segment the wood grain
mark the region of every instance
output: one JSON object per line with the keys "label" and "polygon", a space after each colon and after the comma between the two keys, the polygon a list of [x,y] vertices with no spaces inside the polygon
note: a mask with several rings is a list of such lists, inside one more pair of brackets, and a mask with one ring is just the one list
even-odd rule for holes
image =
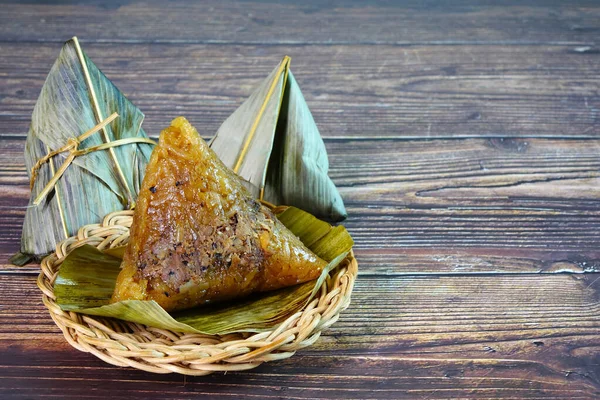
{"label": "wood grain", "polygon": [[[503,276],[492,279],[483,276],[459,277],[362,277],[357,282],[352,305],[312,348],[301,351],[290,360],[265,365],[254,371],[182,380],[181,376],[151,376],[142,372],[108,366],[92,356],[77,352],[65,343],[40,302],[33,276],[0,276],[0,284],[5,290],[0,311],[0,342],[6,356],[0,359],[0,385],[9,388],[8,394],[24,397],[35,395],[42,397],[60,396],[97,398],[117,395],[183,397],[198,393],[220,396],[315,398],[455,398],[465,394],[473,398],[519,398],[526,394],[534,398],[591,398],[600,395],[600,372],[597,356],[600,345],[600,274],[581,275]],[[367,393],[361,391],[365,386],[373,388]]]}
{"label": "wood grain", "polygon": [[[83,42],[84,49],[100,68],[146,115],[144,126],[149,135],[157,136],[172,118],[182,114],[195,124],[203,135],[211,137],[220,125],[287,54],[292,55],[292,68],[323,136],[327,138],[370,138],[541,137],[596,138],[600,133],[598,121],[600,106],[600,58],[597,51],[579,51],[577,46],[485,46],[475,45],[453,46],[373,46],[351,45],[321,46],[308,45],[240,46],[168,44],[95,44]],[[2,134],[22,137],[27,132],[32,111],[46,76],[61,48],[59,43],[0,43],[0,53],[11,57],[0,57],[0,94]]]}
{"label": "wood grain", "polygon": [[0,15],[0,37],[13,41],[57,41],[69,39],[64,35],[77,34],[84,40],[120,42],[207,42],[219,44],[238,43],[309,43],[325,44],[350,42],[368,44],[395,43],[405,44],[426,43],[540,43],[556,42],[595,43],[600,26],[600,12],[593,1],[529,1],[525,4],[515,0],[501,2],[485,1],[476,2],[465,0],[449,2],[411,0],[400,2],[377,1],[368,3],[352,0],[329,2],[311,0],[299,2],[289,0],[280,2],[264,1],[227,1],[212,0],[200,2],[169,1],[167,5],[158,0],[140,1],[120,0],[87,2],[74,7],[68,2],[50,5],[42,1],[13,2],[4,0],[3,11]]}
{"label": "wood grain", "polygon": [[[600,56],[600,7],[593,1],[453,1],[358,2],[273,1],[95,0],[85,3],[0,0],[0,171],[0,398],[140,398],[449,399],[593,399],[600,398],[600,124]],[[331,162],[331,175],[343,194],[350,216],[346,224],[355,239],[360,269],[351,307],[315,344],[285,361],[266,364],[253,371],[189,378],[173,375],[155,375],[111,366],[68,345],[42,305],[35,280],[40,268],[34,264],[19,268],[6,263],[17,249],[29,191],[22,153],[31,113],[46,75],[64,42],[76,33],[86,52],[147,116],[143,126],[154,138],[175,115],[186,115],[207,138],[286,54],[293,56],[292,68],[324,137]]]}

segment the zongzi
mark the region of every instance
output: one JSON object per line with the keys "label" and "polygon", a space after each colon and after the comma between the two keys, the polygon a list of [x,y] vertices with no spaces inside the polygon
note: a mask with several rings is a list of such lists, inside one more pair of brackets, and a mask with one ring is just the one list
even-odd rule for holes
{"label": "zongzi", "polygon": [[[129,207],[135,203],[143,173],[152,150],[153,144],[141,127],[144,116],[99,69],[82,50],[76,37],[65,43],[43,86],[33,112],[25,147],[25,163],[31,182],[31,197],[25,213],[20,252],[10,260],[20,265],[42,257],[55,249],[58,243],[76,234],[81,226],[100,222],[106,214]],[[127,144],[96,151],[91,151],[100,146],[118,142]],[[61,168],[66,168],[58,181],[50,184]],[[93,126],[100,127],[95,134],[86,135]],[[117,113],[119,117],[109,121],[109,115]],[[73,148],[68,145],[77,143]]]}
{"label": "zongzi", "polygon": [[111,302],[131,299],[142,300],[154,300],[168,311],[179,310],[211,302],[239,297],[253,292],[273,290],[318,278],[327,263],[314,254],[276,218],[272,212],[254,199],[234,172],[224,165],[185,118],[179,117],[172,121],[172,125],[161,133],[159,143],[154,149],[143,181],[133,219],[129,244],[125,251],[122,267]]}
{"label": "zongzi", "polygon": [[325,145],[299,86],[290,69],[290,58],[285,56],[282,61],[254,92],[221,126],[211,141],[210,146],[224,163],[245,180],[244,182],[254,196],[274,204],[284,204],[301,208],[320,218],[337,222],[345,219],[347,215],[342,198],[335,185],[328,175],[329,163]]}

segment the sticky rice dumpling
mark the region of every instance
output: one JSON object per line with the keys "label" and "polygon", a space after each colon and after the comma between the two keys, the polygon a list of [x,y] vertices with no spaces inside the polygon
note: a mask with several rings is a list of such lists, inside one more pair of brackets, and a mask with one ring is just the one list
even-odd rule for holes
{"label": "sticky rice dumpling", "polygon": [[253,198],[236,175],[222,163],[186,119],[180,117],[172,121],[172,125],[161,133],[159,143],[154,150],[147,168],[134,214],[130,237],[112,299],[113,302],[131,299],[156,301],[167,311],[179,310],[217,301],[243,296],[253,292],[272,290],[316,279],[327,263],[314,254],[276,218],[272,212]]}

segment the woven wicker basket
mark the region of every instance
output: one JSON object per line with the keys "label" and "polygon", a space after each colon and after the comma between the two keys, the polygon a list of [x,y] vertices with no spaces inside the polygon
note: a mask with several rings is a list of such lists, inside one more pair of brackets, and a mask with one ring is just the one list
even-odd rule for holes
{"label": "woven wicker basket", "polygon": [[127,366],[155,373],[177,373],[189,375],[206,375],[216,371],[236,371],[254,368],[264,362],[288,358],[298,350],[311,345],[318,339],[322,331],[338,320],[340,312],[348,307],[358,268],[356,260],[352,254],[340,267],[330,273],[330,277],[323,284],[319,295],[304,308],[270,331],[255,334],[237,333],[220,336],[180,333],[110,318],[98,317],[62,311],[56,302],[53,287],[60,266],[67,254],[73,249],[86,244],[92,245],[100,249],[115,247],[128,242],[133,211],[119,211],[106,216],[101,224],[86,225],[79,229],[77,236],[71,237],[57,245],[56,252],[46,257],[41,264],[41,272],[36,282],[43,293],[43,303],[69,343],[78,350],[91,353],[108,363],[119,366]]}

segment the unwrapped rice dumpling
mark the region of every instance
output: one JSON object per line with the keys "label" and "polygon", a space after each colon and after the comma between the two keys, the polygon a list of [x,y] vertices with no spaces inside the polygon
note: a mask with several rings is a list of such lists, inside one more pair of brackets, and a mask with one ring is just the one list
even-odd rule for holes
{"label": "unwrapped rice dumpling", "polygon": [[141,300],[155,300],[167,311],[179,310],[215,301],[225,300],[255,292],[272,290],[316,279],[327,263],[314,254],[276,218],[272,212],[254,199],[242,184],[238,176],[224,165],[185,118],[180,117],[172,121],[172,125],[161,133],[159,143],[153,151],[140,192],[132,223],[130,241],[127,247],[112,299],[113,302],[132,299]]}

